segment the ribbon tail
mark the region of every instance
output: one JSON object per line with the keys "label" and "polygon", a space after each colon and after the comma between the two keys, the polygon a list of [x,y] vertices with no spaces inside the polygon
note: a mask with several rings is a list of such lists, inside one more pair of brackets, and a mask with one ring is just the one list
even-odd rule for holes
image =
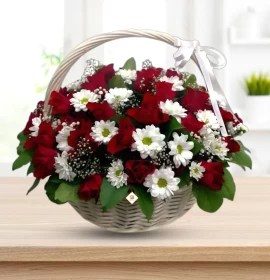
{"label": "ribbon tail", "polygon": [[219,94],[220,93],[219,89],[220,89],[222,93],[223,93],[220,87],[214,74],[213,69],[211,65],[207,56],[206,52],[197,49],[194,53],[195,59],[194,59],[200,70],[202,74],[205,81],[206,86],[209,93],[210,100],[215,114],[217,118],[220,128],[222,136],[224,137],[228,136],[228,134],[220,111],[216,97],[216,91],[217,89]]}

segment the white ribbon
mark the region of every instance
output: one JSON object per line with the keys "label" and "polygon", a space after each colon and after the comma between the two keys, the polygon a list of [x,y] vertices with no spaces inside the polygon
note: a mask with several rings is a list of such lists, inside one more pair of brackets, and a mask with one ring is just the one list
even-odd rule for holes
{"label": "white ribbon", "polygon": [[[226,104],[226,109],[232,112],[231,108],[228,104],[226,97],[221,88],[217,80],[212,68],[219,69],[223,68],[226,64],[226,57],[217,50],[211,47],[201,47],[198,41],[195,40],[191,41],[183,40],[175,36],[175,46],[179,48],[174,55],[176,69],[179,70],[183,68],[190,59],[194,61],[200,70],[203,76],[210,98],[211,103],[219,124],[222,136],[226,137],[228,135],[221,113],[219,108],[217,99],[217,95],[222,96]],[[214,62],[209,60],[208,56],[213,57],[216,61]]]}

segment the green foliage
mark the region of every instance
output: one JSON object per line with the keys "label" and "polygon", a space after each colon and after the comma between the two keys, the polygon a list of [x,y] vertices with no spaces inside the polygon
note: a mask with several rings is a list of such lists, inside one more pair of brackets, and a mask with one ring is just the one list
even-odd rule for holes
{"label": "green foliage", "polygon": [[130,186],[125,186],[118,188],[115,187],[111,185],[111,184],[104,176],[103,181],[101,187],[100,195],[100,199],[101,205],[104,211],[106,211],[113,207],[121,201],[128,195],[129,187]]}
{"label": "green foliage", "polygon": [[62,182],[63,181],[59,179],[58,176],[54,175],[51,175],[44,187],[46,192],[46,194],[50,200],[51,201],[57,204],[62,204],[66,202],[61,202],[60,200],[56,199],[55,198],[55,193],[59,186]]}
{"label": "green foliage", "polygon": [[27,195],[33,190],[37,187],[40,181],[40,179],[36,179],[30,189],[28,190]]}
{"label": "green foliage", "polygon": [[32,162],[31,161],[27,171],[27,175],[28,175],[34,172],[34,170],[35,170]]}
{"label": "green foliage", "polygon": [[121,76],[122,75],[116,75],[114,76],[109,80],[108,85],[109,88],[125,88],[126,86],[124,80]]}
{"label": "green foliage", "polygon": [[19,144],[17,148],[17,151],[18,157],[14,162],[12,166],[12,170],[14,171],[14,170],[18,169],[32,161],[33,152],[29,150],[25,150],[23,147],[25,143],[29,136],[23,134],[23,132],[20,132],[17,137],[18,141],[19,139]]}
{"label": "green foliage", "polygon": [[111,123],[113,121],[115,121],[116,124],[118,124],[119,120],[123,119],[124,117],[125,119],[125,115],[120,115],[118,114],[114,116],[115,117],[110,118]]}
{"label": "green foliage", "polygon": [[151,218],[153,214],[154,209],[154,205],[152,200],[151,195],[144,186],[139,185],[136,185],[132,186],[136,195],[138,196],[138,202],[141,209],[143,213],[149,221]]}
{"label": "green foliage", "polygon": [[134,58],[132,56],[131,58],[127,60],[122,68],[122,69],[129,70],[136,70],[136,62]]}
{"label": "green foliage", "polygon": [[193,182],[193,193],[197,200],[197,203],[200,208],[205,211],[211,213],[215,212],[220,208],[223,203],[223,199],[225,198],[232,201],[234,199],[235,191],[236,187],[232,176],[228,170],[224,168],[224,182],[221,190],[219,191],[212,190],[208,187],[204,186],[197,182]]}
{"label": "green foliage", "polygon": [[80,201],[80,199],[78,195],[78,192],[80,185],[75,185],[64,182],[65,183],[61,183],[55,192],[55,200],[59,200],[59,201],[64,203],[67,202],[71,202],[76,203]]}
{"label": "green foliage", "polygon": [[165,137],[166,135],[165,141],[168,141],[170,139],[171,135],[174,131],[179,130],[183,128],[183,125],[180,124],[175,117],[171,116],[170,117],[170,118],[168,122],[167,121],[166,126]]}
{"label": "green foliage", "polygon": [[270,82],[269,75],[267,74],[259,73],[257,76],[254,72],[249,78],[245,78],[244,81],[246,90],[248,95],[252,96],[265,95],[270,95]]}
{"label": "green foliage", "polygon": [[191,74],[187,72],[182,72],[184,73],[180,73],[182,74],[182,78],[184,83],[184,87],[187,88],[187,87],[196,88],[198,87],[196,77],[194,74]]}
{"label": "green foliage", "polygon": [[178,176],[180,179],[180,183],[178,184],[179,188],[183,187],[187,185],[191,182],[190,173],[190,172],[187,168],[182,174]]}
{"label": "green foliage", "polygon": [[250,156],[248,155],[246,151],[250,151],[241,143],[243,142],[239,141],[238,142],[240,145],[240,151],[232,154],[231,157],[230,162],[234,163],[238,165],[244,169],[247,167],[250,169],[252,169],[252,160]]}

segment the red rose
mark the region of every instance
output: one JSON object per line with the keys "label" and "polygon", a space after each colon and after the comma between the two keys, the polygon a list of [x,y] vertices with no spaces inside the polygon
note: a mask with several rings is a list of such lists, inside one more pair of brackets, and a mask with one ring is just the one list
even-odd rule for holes
{"label": "red rose", "polygon": [[176,91],[173,91],[172,88],[173,85],[171,83],[165,82],[156,82],[156,96],[159,101],[161,101],[165,102],[167,99],[172,100],[174,99],[176,95]]}
{"label": "red rose", "polygon": [[98,199],[102,182],[102,176],[98,174],[94,174],[96,175],[92,175],[86,179],[86,180],[81,183],[78,193],[79,198],[82,200],[87,201],[91,199],[92,198]]}
{"label": "red rose", "polygon": [[219,108],[224,122],[226,123],[229,122],[233,122],[234,120],[233,114],[227,111],[222,108]]}
{"label": "red rose", "polygon": [[209,97],[208,93],[197,90],[191,88],[187,88],[187,94],[182,98],[181,105],[186,109],[191,112],[197,112],[197,111],[206,109]]}
{"label": "red rose", "polygon": [[138,92],[143,93],[143,94],[147,92],[152,92],[154,84],[155,84],[155,80],[160,74],[162,70],[161,68],[150,68],[146,69],[142,69],[141,71],[137,71],[137,77],[134,84],[134,89]]}
{"label": "red rose", "polygon": [[177,71],[169,69],[166,71],[166,72],[165,76],[170,77],[168,78],[178,76],[180,80],[182,79],[182,75],[177,73]]}
{"label": "red rose", "polygon": [[114,67],[113,69],[113,64],[112,64],[105,66],[98,70],[94,75],[90,76],[87,77],[87,80],[89,80],[81,85],[83,89],[86,89],[92,91],[100,87],[103,89],[108,89],[107,84],[107,83],[115,74]]}
{"label": "red rose", "polygon": [[129,109],[126,114],[133,118],[137,121],[143,124],[153,124],[157,125],[168,121],[169,119],[169,115],[163,113],[159,107],[159,103],[156,97],[149,93],[146,93],[141,104],[141,107]]}
{"label": "red rose", "polygon": [[130,118],[127,117],[118,121],[119,127],[118,134],[112,137],[108,144],[107,149],[111,154],[115,154],[125,149],[130,148],[132,144],[134,141],[132,137],[133,132],[135,128],[130,119]]}
{"label": "red rose", "polygon": [[148,160],[128,160],[126,163],[125,168],[126,166],[126,172],[128,175],[128,183],[137,183],[142,184],[147,176],[147,175],[151,174],[155,171],[156,167],[155,165]]}
{"label": "red rose", "polygon": [[199,130],[204,126],[204,123],[197,120],[193,113],[189,113],[185,118],[181,119],[181,123],[185,128],[187,130],[190,132],[195,132],[193,133],[199,134]]}
{"label": "red rose", "polygon": [[220,162],[208,162],[204,161],[200,164],[205,168],[205,172],[203,173],[203,177],[199,180],[200,182],[201,183],[206,186],[213,190],[221,190],[222,186],[224,182],[223,176],[224,174],[223,168],[223,164]]}
{"label": "red rose", "polygon": [[53,106],[52,107],[52,114],[67,114],[71,111],[72,107],[69,99],[67,95],[68,93],[65,87],[64,89],[60,89],[59,92],[55,91],[52,92],[50,96],[49,105]]}
{"label": "red rose", "polygon": [[116,113],[105,100],[103,103],[89,103],[86,105],[87,107],[92,113],[96,121],[104,120],[105,121],[111,118],[116,115]]}
{"label": "red rose", "polygon": [[27,139],[24,145],[24,148],[27,149],[35,149],[37,145],[41,145],[48,148],[52,148],[55,146],[56,140],[56,134],[50,122],[45,122],[44,120],[39,126],[38,134],[36,137],[32,136]]}
{"label": "red rose", "polygon": [[227,143],[227,147],[229,150],[229,152],[234,153],[239,152],[240,150],[240,146],[237,141],[236,141],[230,136],[227,137],[226,136],[224,141]]}
{"label": "red rose", "polygon": [[32,127],[33,127],[33,125],[32,120],[37,117],[39,116],[33,113],[31,113],[29,117],[28,121],[24,129],[23,133],[26,135],[30,134],[32,131],[28,130]]}
{"label": "red rose", "polygon": [[32,160],[34,167],[35,171],[34,172],[34,176],[38,179],[43,179],[48,176],[53,174],[55,170],[54,166],[55,162],[55,158],[57,155],[57,151],[51,148],[48,148],[41,145],[39,145],[36,149]]}

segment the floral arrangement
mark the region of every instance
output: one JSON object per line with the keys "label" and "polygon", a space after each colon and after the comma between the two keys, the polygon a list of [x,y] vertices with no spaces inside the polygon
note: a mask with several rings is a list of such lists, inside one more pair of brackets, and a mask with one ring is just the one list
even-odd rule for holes
{"label": "floral arrangement", "polygon": [[33,173],[36,180],[28,192],[36,188],[41,179],[49,177],[45,187],[46,194],[50,200],[58,204],[69,202],[75,203],[92,199],[100,202],[105,212],[132,193],[138,198],[138,204],[148,220],[152,218],[154,204],[153,199],[168,200],[181,188],[190,185],[200,208],[211,213],[220,208],[224,198],[234,200],[235,185],[232,177],[228,170],[229,164],[234,163],[244,168],[252,168],[251,160],[244,145],[233,138],[245,132],[245,127],[240,118],[227,110],[223,100],[219,98],[218,102],[220,111],[230,136],[222,137],[219,124],[212,108],[209,96],[204,87],[197,85],[195,76],[185,72],[181,73],[173,69],[154,68],[149,60],[145,62],[142,69],[137,71],[135,60],[131,57],[120,70],[115,71],[112,64],[105,66],[96,64],[92,68],[92,72],[81,81],[51,93],[49,104],[51,108],[51,115],[45,114],[44,102],[39,102],[36,109],[31,113],[25,128],[18,136],[20,143],[17,149],[18,156],[13,165],[14,170],[30,163],[27,174]]}

